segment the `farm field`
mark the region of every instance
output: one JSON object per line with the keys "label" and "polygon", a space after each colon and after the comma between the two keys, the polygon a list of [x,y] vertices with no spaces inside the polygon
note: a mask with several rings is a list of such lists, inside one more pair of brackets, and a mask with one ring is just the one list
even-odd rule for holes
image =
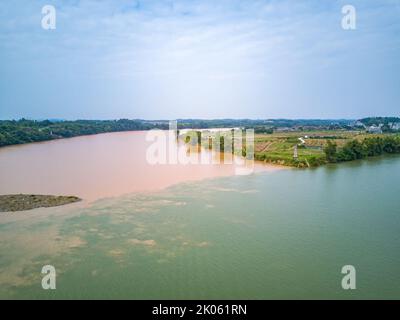
{"label": "farm field", "polygon": [[[301,167],[312,167],[320,165],[326,162],[325,154],[322,150],[329,140],[337,144],[338,149],[342,147],[348,142],[352,140],[356,140],[361,141],[368,137],[383,136],[379,135],[368,134],[362,131],[308,131],[286,132],[275,132],[272,134],[256,134],[255,139],[254,156],[256,160],[282,165]],[[297,161],[294,157],[294,149],[297,144]]]}

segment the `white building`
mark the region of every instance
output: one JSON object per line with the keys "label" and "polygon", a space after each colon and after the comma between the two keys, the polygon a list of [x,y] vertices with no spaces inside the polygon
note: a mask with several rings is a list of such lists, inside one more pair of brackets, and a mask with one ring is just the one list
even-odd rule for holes
{"label": "white building", "polygon": [[354,124],[354,126],[359,127],[364,127],[365,129],[365,125],[360,121],[356,121]]}
{"label": "white building", "polygon": [[380,134],[382,133],[382,131],[381,127],[376,126],[372,125],[374,126],[370,126],[367,130],[369,133]]}

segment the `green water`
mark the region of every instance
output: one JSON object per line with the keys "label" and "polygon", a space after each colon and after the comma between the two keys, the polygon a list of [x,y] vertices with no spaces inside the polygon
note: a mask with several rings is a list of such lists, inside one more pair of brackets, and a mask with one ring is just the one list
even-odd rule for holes
{"label": "green water", "polygon": [[[268,299],[283,298],[321,299],[400,298],[400,157],[386,157],[373,160],[325,167],[313,170],[289,170],[217,179],[178,185],[159,193],[124,196],[120,198],[101,200],[87,208],[69,208],[69,213],[35,221],[15,221],[0,224],[0,280],[0,298],[71,299],[76,298],[175,299]],[[46,264],[52,264],[57,270],[57,289],[44,291],[41,287],[41,267]],[[341,267],[349,264],[355,266],[357,273],[357,289],[344,291],[341,287]]]}

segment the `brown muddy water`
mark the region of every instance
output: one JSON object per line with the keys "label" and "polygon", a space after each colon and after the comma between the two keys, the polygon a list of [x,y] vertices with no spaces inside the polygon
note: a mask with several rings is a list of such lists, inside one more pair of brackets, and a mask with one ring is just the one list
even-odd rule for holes
{"label": "brown muddy water", "polygon": [[[186,161],[180,161],[176,164],[150,164],[146,157],[147,149],[155,142],[146,140],[147,131],[133,132],[110,133],[72,138],[3,148],[0,149],[0,194],[16,194],[20,193],[35,194],[74,195],[90,201],[106,197],[112,197],[135,192],[156,191],[181,182],[201,180],[207,178],[236,175],[237,169],[246,166],[233,161],[232,165],[222,161],[218,164],[212,162],[218,155],[202,149],[202,156],[209,159],[208,164],[201,163],[198,152],[187,152],[188,147],[172,139],[170,146],[173,152],[182,154]],[[276,167],[255,163],[255,171],[268,171],[279,170]],[[167,161],[169,156],[170,149],[167,149]]]}

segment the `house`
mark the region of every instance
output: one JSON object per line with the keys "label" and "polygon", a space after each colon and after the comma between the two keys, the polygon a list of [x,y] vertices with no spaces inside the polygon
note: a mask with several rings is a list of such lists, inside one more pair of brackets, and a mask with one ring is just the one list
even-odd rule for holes
{"label": "house", "polygon": [[361,127],[365,128],[366,127],[361,121],[357,121],[352,125],[355,127]]}

